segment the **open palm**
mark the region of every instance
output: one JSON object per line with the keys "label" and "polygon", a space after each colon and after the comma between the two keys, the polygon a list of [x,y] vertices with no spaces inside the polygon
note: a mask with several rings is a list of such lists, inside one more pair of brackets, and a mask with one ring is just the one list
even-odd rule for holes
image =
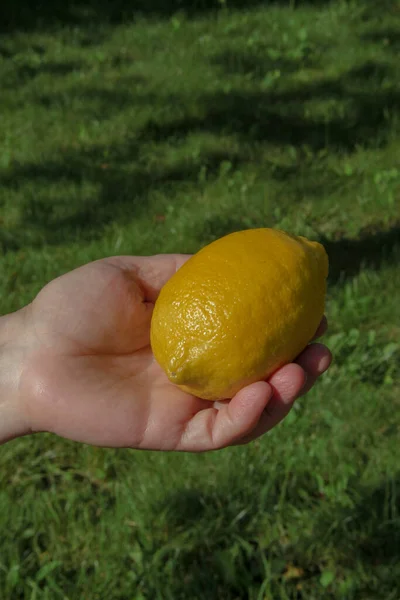
{"label": "open palm", "polygon": [[[22,395],[31,431],[49,431],[73,440],[103,446],[166,450],[205,451],[249,441],[268,431],[286,415],[297,396],[310,388],[318,376],[329,366],[330,353],[322,344],[313,344],[306,349],[295,364],[287,365],[274,374],[268,382],[258,382],[243,389],[230,402],[214,404],[182,392],[169,381],[153,357],[149,341],[150,323],[154,303],[162,286],[188,258],[183,255],[161,255],[150,257],[115,257],[90,263],[53,281],[44,288],[29,307],[32,347],[21,383]],[[322,333],[326,325],[324,320],[318,333]]]}

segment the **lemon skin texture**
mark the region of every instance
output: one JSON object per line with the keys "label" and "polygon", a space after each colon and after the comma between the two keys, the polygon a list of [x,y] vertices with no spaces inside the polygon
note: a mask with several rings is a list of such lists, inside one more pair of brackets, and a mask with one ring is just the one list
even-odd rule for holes
{"label": "lemon skin texture", "polygon": [[321,244],[271,228],[262,228],[235,232],[207,245],[189,259],[163,287],[154,307],[151,325],[151,345],[155,358],[170,380],[183,390],[203,399],[218,400],[232,397],[243,387],[257,381],[264,380],[279,368],[295,359],[313,337],[324,313],[328,257]]}

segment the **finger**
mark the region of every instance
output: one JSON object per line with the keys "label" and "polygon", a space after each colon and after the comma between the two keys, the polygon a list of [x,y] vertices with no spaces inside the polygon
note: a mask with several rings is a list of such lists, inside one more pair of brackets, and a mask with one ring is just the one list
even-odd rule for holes
{"label": "finger", "polygon": [[296,398],[297,398],[304,386],[306,381],[306,372],[298,365],[293,363],[284,366],[275,373],[268,381],[273,391],[273,394],[255,428],[247,435],[242,438],[238,443],[243,444],[248,443],[263,435],[274,427],[285,418],[291,409]]}
{"label": "finger", "polygon": [[329,350],[326,346],[320,343],[312,343],[296,358],[296,363],[302,367],[306,371],[308,375],[317,376],[321,374],[327,370],[331,362],[332,358],[331,352]]}
{"label": "finger", "polygon": [[321,321],[319,326],[318,326],[317,330],[312,339],[313,340],[317,339],[325,334],[327,330],[328,326],[328,324],[326,316],[324,315]]}
{"label": "finger", "polygon": [[163,286],[188,259],[191,255],[177,254],[161,254],[147,257],[127,256],[118,256],[107,259],[108,262],[128,271],[140,282],[144,293],[144,299],[149,302],[155,302]]}
{"label": "finger", "polygon": [[274,393],[274,397],[285,405],[291,405],[305,384],[306,375],[303,369],[298,364],[293,363],[286,365],[277,371],[269,378],[268,382],[272,386]]}
{"label": "finger", "polygon": [[241,438],[250,433],[256,426],[272,395],[272,388],[267,382],[257,382],[243,389],[233,398],[228,402],[219,404],[219,408],[215,407],[199,411],[190,421],[187,425],[177,449],[195,451],[216,450],[231,445]]}
{"label": "finger", "polygon": [[318,343],[314,343],[309,345],[299,356],[295,362],[302,367],[307,375],[307,380],[301,392],[301,395],[306,394],[313,386],[318,377],[328,369],[332,360],[332,355],[328,348],[322,344]]}

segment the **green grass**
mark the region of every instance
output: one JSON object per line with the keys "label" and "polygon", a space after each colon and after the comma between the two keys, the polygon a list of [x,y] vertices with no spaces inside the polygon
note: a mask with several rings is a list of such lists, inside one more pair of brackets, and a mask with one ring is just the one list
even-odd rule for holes
{"label": "green grass", "polygon": [[159,252],[191,252],[231,230],[267,225],[287,229],[322,241],[329,251],[331,266],[328,306],[330,330],[325,340],[336,356],[332,368],[308,396],[300,400],[287,420],[269,435],[247,447],[196,456],[93,449],[44,435],[14,441],[0,449],[0,597],[6,600],[84,600],[198,599],[301,600],[340,599],[397,600],[400,596],[399,332],[400,248],[400,6],[398,2],[198,2],[185,12],[184,2],[138,2],[138,15],[125,1],[68,3],[34,12],[21,0],[6,4],[0,48],[0,310],[3,314],[28,303],[46,281],[84,262],[113,254],[153,254]]}

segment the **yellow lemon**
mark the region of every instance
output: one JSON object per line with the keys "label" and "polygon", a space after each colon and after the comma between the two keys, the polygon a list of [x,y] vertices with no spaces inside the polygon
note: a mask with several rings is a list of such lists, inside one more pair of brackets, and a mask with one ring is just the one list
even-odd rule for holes
{"label": "yellow lemon", "polygon": [[188,260],[164,286],[155,304],[151,327],[151,342],[154,356],[171,381],[182,389],[201,398],[215,400],[232,397],[243,387],[253,382],[265,379],[280,367],[294,359],[305,347],[314,335],[324,313],[328,257],[321,244],[271,228],[262,228],[236,232],[219,239],[203,248]]}

